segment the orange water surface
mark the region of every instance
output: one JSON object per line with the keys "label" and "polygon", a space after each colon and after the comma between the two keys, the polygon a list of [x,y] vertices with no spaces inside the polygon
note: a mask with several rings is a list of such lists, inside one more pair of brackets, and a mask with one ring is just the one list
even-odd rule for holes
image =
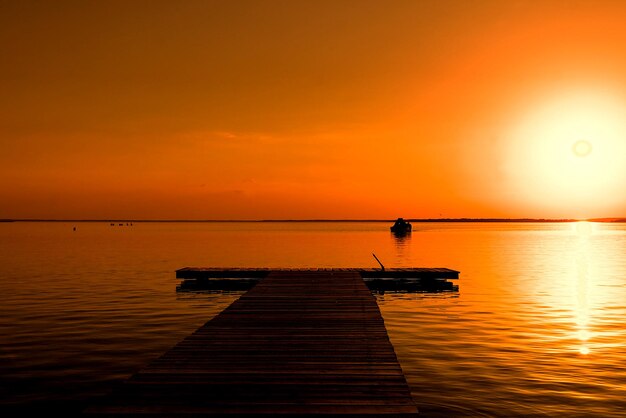
{"label": "orange water surface", "polygon": [[296,267],[377,267],[372,252],[388,267],[446,267],[461,271],[458,293],[388,293],[376,295],[391,339],[418,406],[424,417],[471,416],[502,417],[617,417],[626,415],[626,224],[572,223],[415,223],[412,235],[401,238],[390,234],[387,223],[365,222],[325,223],[238,222],[210,223],[135,223],[111,226],[108,222],[0,222],[0,409],[10,412],[52,408],[69,413],[76,412],[93,397],[102,394],[178,342],[237,298],[241,293],[176,293],[175,269],[187,266]]}

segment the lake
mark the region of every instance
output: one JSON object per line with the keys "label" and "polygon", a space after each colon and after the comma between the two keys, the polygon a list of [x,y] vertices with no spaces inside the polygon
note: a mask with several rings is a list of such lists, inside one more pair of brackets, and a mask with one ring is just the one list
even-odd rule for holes
{"label": "lake", "polygon": [[70,414],[80,410],[91,398],[102,394],[177,343],[235,300],[241,293],[176,292],[175,269],[187,266],[238,267],[379,267],[372,252],[388,267],[445,267],[460,271],[459,292],[375,294],[387,328],[415,400],[424,417],[474,416],[495,417],[626,417],[626,223],[414,223],[413,233],[401,239],[390,234],[388,222],[139,222],[111,226],[109,222],[17,222],[0,224],[0,408],[9,413],[55,409]]}

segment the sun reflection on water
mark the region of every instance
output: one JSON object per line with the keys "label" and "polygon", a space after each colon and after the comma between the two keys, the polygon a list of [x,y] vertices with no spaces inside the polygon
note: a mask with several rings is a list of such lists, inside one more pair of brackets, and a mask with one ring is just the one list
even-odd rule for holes
{"label": "sun reflection on water", "polygon": [[591,282],[593,278],[589,273],[590,239],[593,232],[593,225],[585,221],[574,223],[574,229],[578,237],[576,252],[575,252],[577,268],[577,278],[575,292],[575,304],[574,302],[576,329],[577,327],[576,337],[579,341],[578,346],[578,352],[582,355],[588,355],[591,351],[589,341],[591,338],[590,323],[592,315],[590,305],[590,294]]}

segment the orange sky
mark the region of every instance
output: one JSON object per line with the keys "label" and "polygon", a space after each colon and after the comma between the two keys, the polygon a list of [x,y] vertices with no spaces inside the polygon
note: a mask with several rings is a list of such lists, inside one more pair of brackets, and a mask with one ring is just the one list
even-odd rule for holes
{"label": "orange sky", "polygon": [[[3,2],[0,6],[0,91],[0,218],[266,219],[438,217],[599,217],[626,216],[626,3],[619,1],[492,1],[230,1],[97,1]],[[573,153],[573,143],[586,140],[593,151],[584,157]]]}

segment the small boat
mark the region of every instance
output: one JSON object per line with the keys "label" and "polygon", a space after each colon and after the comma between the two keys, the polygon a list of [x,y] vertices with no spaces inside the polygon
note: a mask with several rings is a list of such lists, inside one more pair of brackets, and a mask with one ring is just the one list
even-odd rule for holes
{"label": "small boat", "polygon": [[412,231],[412,227],[411,223],[406,221],[402,218],[398,218],[395,222],[393,226],[390,227],[391,232],[398,234],[402,234],[411,232]]}

